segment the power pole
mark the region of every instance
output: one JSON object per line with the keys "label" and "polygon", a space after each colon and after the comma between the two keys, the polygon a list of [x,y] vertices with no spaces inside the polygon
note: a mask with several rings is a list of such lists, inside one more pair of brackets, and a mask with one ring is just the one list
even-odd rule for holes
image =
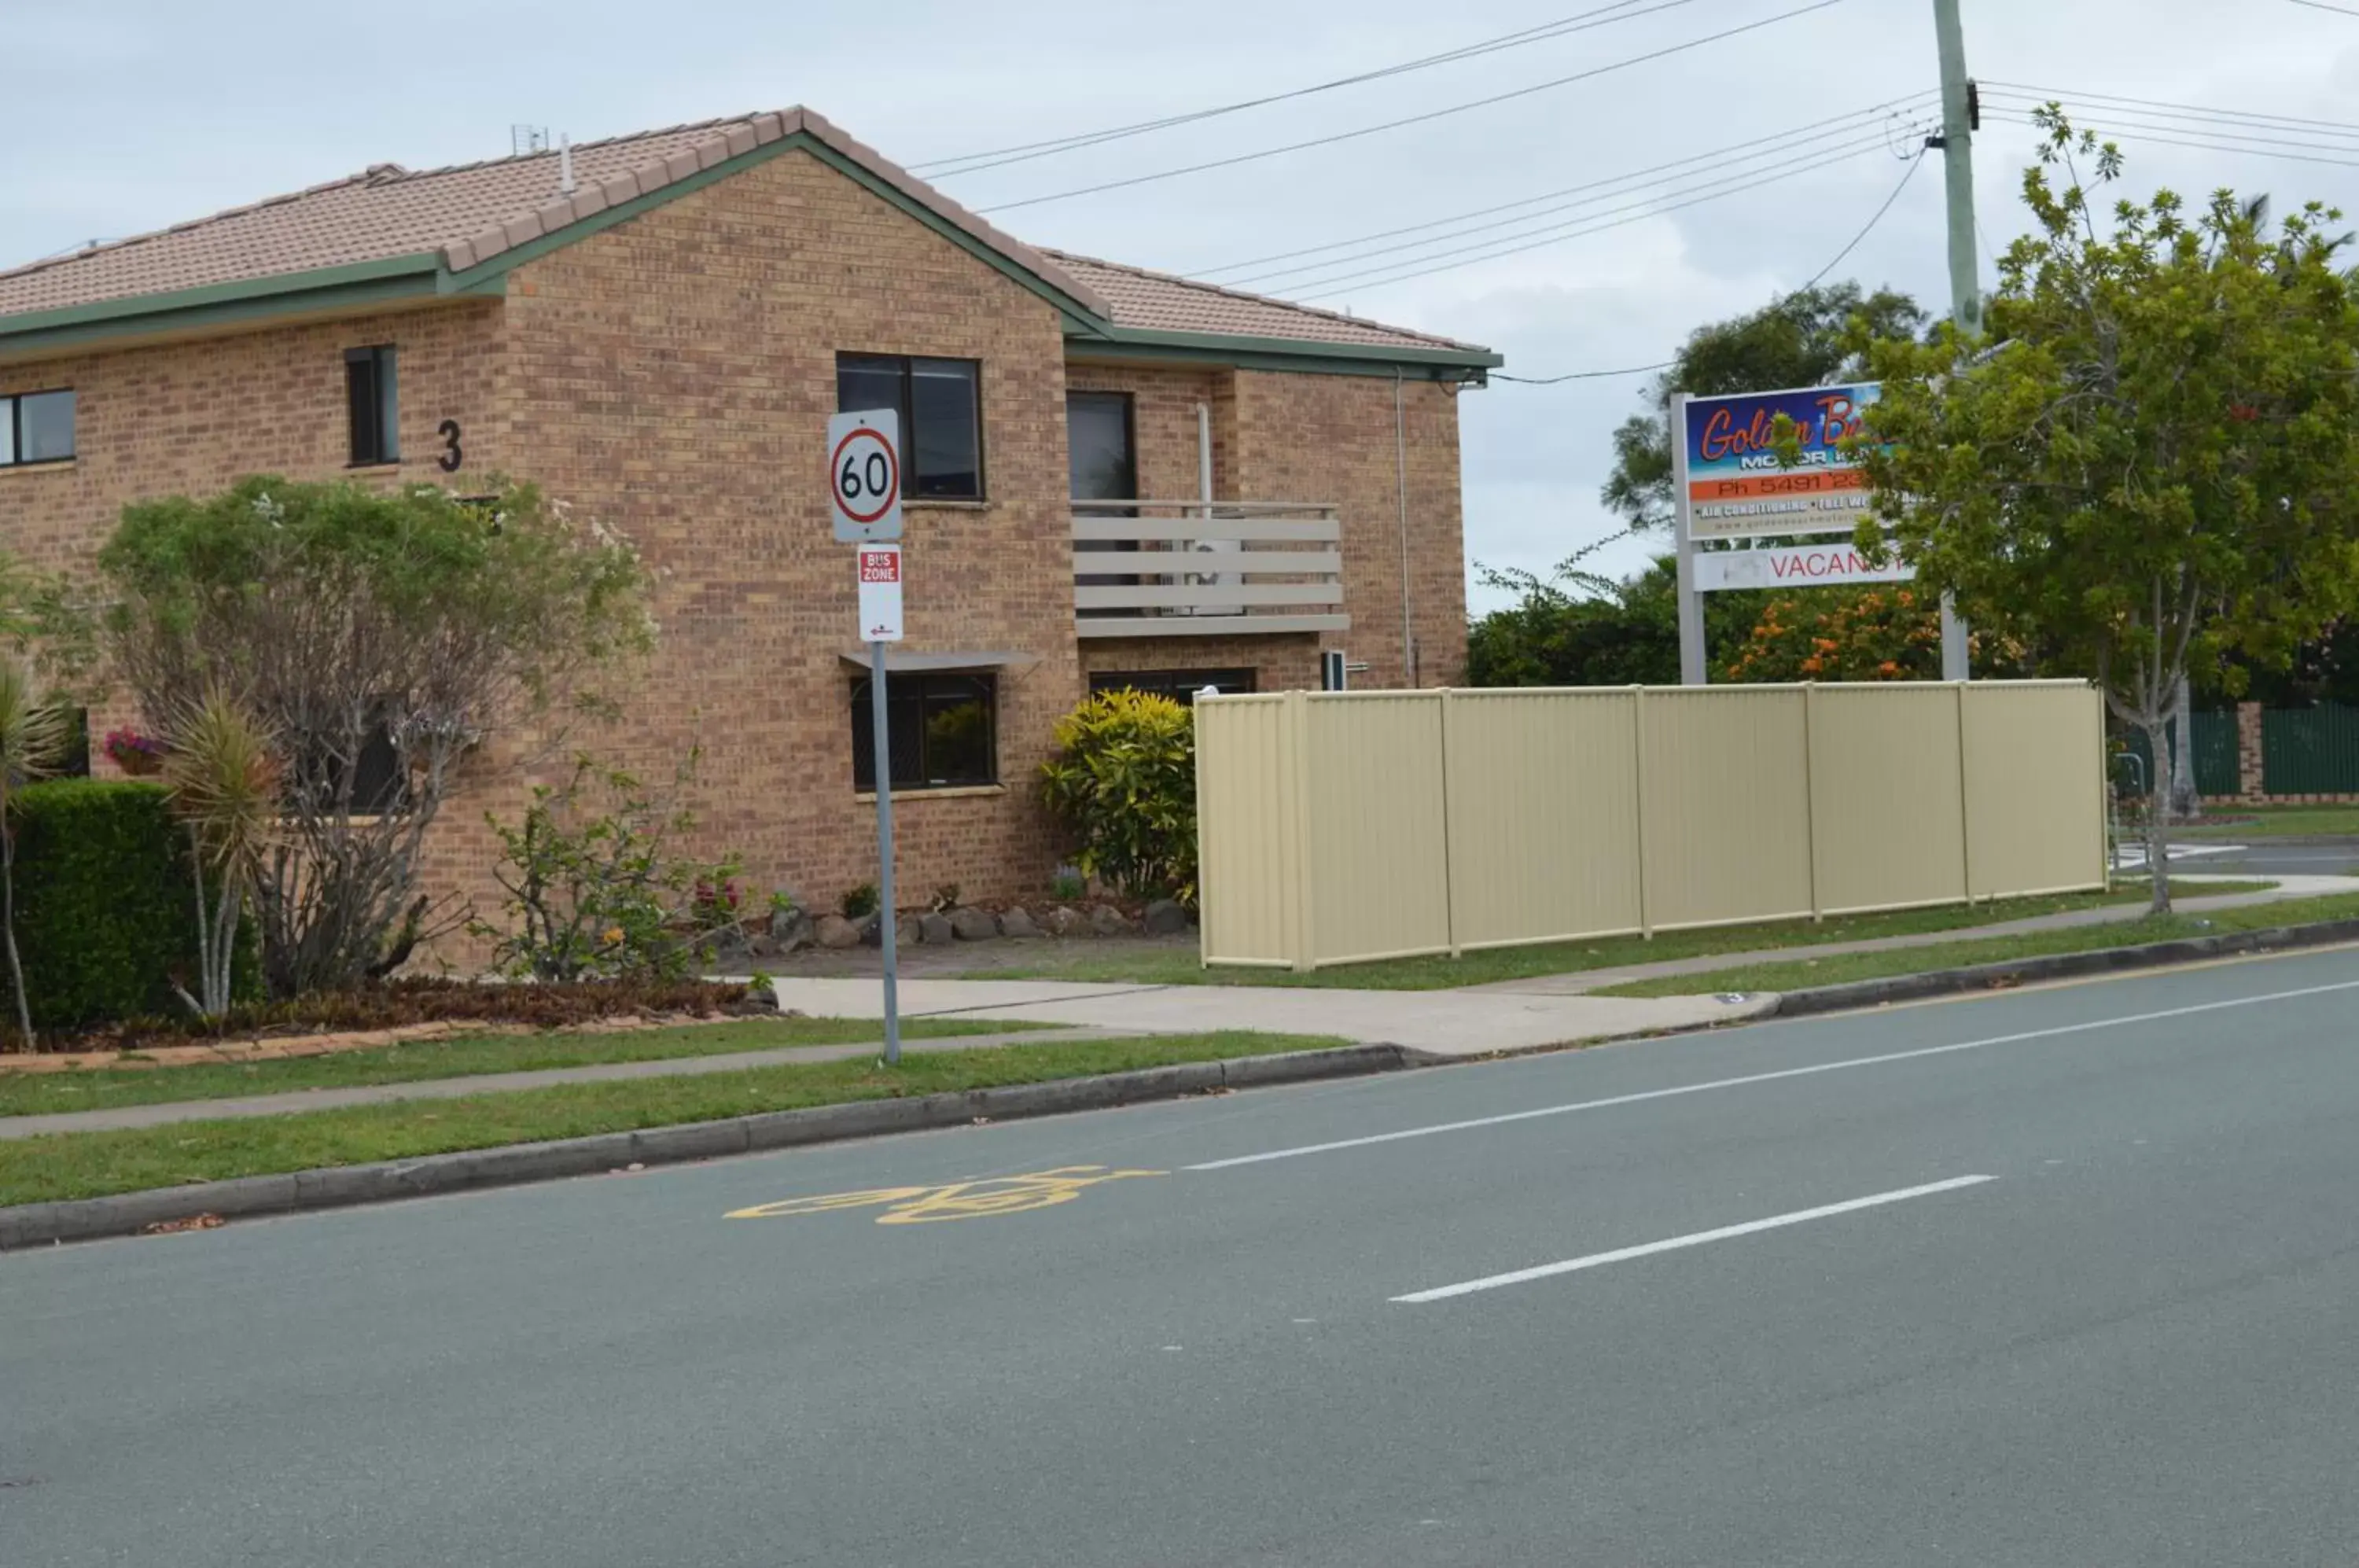
{"label": "power pole", "polygon": [[[1936,145],[1944,152],[1948,221],[1948,256],[1954,322],[1962,337],[1978,337],[1983,327],[1977,262],[1972,151],[1973,87],[1966,72],[1959,0],[1933,0],[1940,78],[1943,129]],[[1945,593],[1940,607],[1942,679],[1960,682],[1970,678],[1968,629]]]}

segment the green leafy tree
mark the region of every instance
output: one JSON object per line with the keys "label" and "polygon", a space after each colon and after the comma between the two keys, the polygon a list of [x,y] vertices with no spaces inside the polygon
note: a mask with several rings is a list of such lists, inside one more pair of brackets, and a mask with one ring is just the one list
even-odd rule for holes
{"label": "green leafy tree", "polygon": [[1125,689],[1093,695],[1058,722],[1054,732],[1055,754],[1042,768],[1043,798],[1049,811],[1079,841],[1075,865],[1133,897],[1168,896],[1192,906],[1196,898],[1197,851],[1194,746],[1191,711],[1169,697]]}
{"label": "green leafy tree", "polygon": [[[211,692],[230,692],[274,743],[283,764],[284,817],[254,889],[265,984],[276,997],[352,985],[397,967],[417,942],[459,925],[464,912],[437,910],[417,887],[423,839],[462,774],[487,768],[482,744],[505,727],[589,695],[584,682],[607,663],[649,643],[640,568],[625,544],[574,521],[528,486],[503,486],[489,502],[468,502],[425,485],[386,493],[354,483],[309,484],[255,476],[208,498],[171,497],[129,506],[98,561],[114,598],[104,625],[112,662],[153,720],[198,711]],[[364,793],[364,757],[390,749],[393,777]]]}
{"label": "green leafy tree", "polygon": [[[1675,569],[1669,556],[1621,582],[1581,568],[1578,555],[1557,567],[1548,578],[1516,569],[1480,569],[1484,585],[1516,594],[1516,603],[1473,620],[1469,628],[1469,681],[1476,687],[1594,686],[1678,683],[1679,673]],[[1704,600],[1707,647],[1734,648],[1745,636],[1761,593],[1746,591],[1710,594]]]}
{"label": "green leafy tree", "polygon": [[[1945,328],[1932,343],[1859,337],[1884,392],[1857,446],[1875,496],[1858,543],[1879,553],[1882,526],[1929,591],[1952,590],[1970,618],[2017,617],[2035,627],[2055,660],[2095,678],[2114,717],[2144,733],[2159,757],[2189,670],[2280,669],[2359,600],[2359,293],[2336,263],[2335,212],[2313,203],[2273,225],[2264,205],[2221,191],[2191,210],[2166,190],[2144,203],[2122,200],[2102,224],[2079,168],[2100,188],[2121,177],[2119,151],[2071,128],[2053,105],[2039,115],[2047,140],[2022,189],[2035,225],[2005,255],[1987,317],[1992,346],[1979,350]],[[2154,909],[2167,909],[2166,777],[2155,778],[2147,833]]]}
{"label": "green leafy tree", "polygon": [[1857,371],[1856,345],[1850,333],[1855,319],[1875,338],[1910,337],[1923,331],[1928,318],[1909,295],[1885,288],[1866,294],[1856,282],[1809,287],[1749,314],[1699,327],[1679,349],[1670,367],[1644,389],[1648,412],[1630,418],[1614,433],[1614,467],[1600,495],[1604,505],[1636,531],[1669,530],[1673,516],[1672,469],[1669,411],[1674,393],[1710,396],[1821,385],[1839,380]]}

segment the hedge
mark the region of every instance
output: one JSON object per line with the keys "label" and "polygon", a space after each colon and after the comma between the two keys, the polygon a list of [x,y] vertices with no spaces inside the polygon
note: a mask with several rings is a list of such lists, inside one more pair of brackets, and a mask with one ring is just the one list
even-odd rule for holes
{"label": "hedge", "polygon": [[[16,837],[16,934],[36,1029],[71,1029],[182,1010],[171,982],[194,975],[197,951],[194,900],[185,833],[171,817],[162,788],[140,782],[65,779],[26,786],[14,796],[11,824]],[[0,964],[0,996],[14,1017],[7,976]],[[238,964],[250,986],[255,968],[249,954]]]}

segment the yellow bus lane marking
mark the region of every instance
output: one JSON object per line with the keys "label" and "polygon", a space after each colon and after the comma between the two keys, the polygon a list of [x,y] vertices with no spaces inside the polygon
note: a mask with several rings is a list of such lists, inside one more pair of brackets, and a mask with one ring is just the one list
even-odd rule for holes
{"label": "yellow bus lane marking", "polygon": [[761,1219],[881,1206],[886,1211],[876,1217],[879,1225],[921,1224],[1027,1212],[1070,1203],[1089,1187],[1112,1181],[1168,1175],[1168,1171],[1084,1166],[1063,1167],[1046,1171],[925,1186],[887,1187],[796,1198],[731,1211],[725,1218]]}

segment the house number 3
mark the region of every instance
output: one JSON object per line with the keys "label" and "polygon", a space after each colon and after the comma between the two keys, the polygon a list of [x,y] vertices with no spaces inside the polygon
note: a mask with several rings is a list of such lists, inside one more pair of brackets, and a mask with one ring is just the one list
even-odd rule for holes
{"label": "house number 3", "polygon": [[456,472],[464,459],[461,442],[462,430],[457,420],[445,419],[438,427],[438,433],[443,438],[445,444],[444,450],[437,459],[438,466],[444,472]]}

